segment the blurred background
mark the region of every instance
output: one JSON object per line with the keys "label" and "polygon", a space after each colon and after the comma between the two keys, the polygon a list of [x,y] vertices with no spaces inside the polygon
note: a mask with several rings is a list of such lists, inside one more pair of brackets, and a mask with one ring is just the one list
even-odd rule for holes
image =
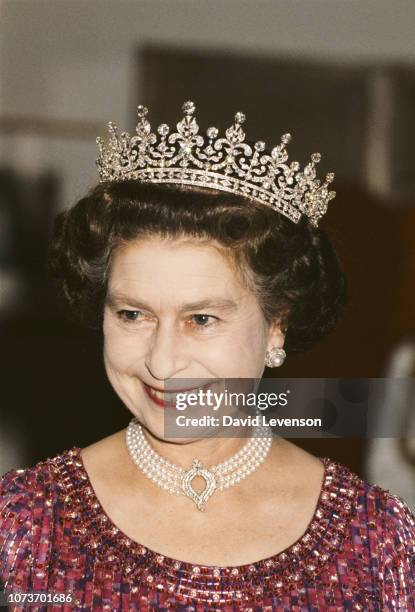
{"label": "blurred background", "polygon": [[[261,139],[272,145],[286,132],[293,134],[289,155],[304,165],[315,150],[324,154],[318,172],[335,171],[336,197],[321,224],[333,241],[349,277],[351,298],[344,315],[333,334],[308,353],[292,355],[272,376],[297,377],[413,377],[415,372],[415,179],[413,144],[415,137],[415,4],[409,1],[361,0],[226,0],[117,0],[2,0],[0,10],[0,473],[36,462],[75,445],[83,447],[126,426],[130,416],[109,387],[102,364],[100,339],[66,322],[45,270],[46,250],[53,217],[59,211],[74,204],[97,181],[95,136],[105,136],[108,120],[131,132],[135,129],[137,104],[149,105],[152,123],[176,123],[184,100],[193,99],[201,128],[214,124],[222,130],[230,124],[236,110],[244,111],[250,140]],[[292,440],[318,456],[329,456],[415,505],[415,414],[413,397],[395,397],[392,391],[379,408],[379,418],[393,417],[406,424],[409,438]]]}

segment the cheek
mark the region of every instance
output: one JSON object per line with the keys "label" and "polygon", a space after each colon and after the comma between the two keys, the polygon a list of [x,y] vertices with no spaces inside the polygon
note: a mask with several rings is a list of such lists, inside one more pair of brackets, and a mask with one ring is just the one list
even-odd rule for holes
{"label": "cheek", "polygon": [[255,371],[260,363],[262,363],[264,349],[260,338],[260,334],[254,332],[252,333],[246,332],[244,336],[239,336],[236,344],[233,348],[234,355],[238,355],[237,363],[241,370],[241,376],[243,376],[242,369],[244,370],[246,376],[250,377],[249,371]]}
{"label": "cheek", "polygon": [[234,348],[252,360],[257,360],[259,355],[262,355],[266,344],[264,320],[256,314],[247,317],[242,321],[237,334],[235,334],[235,341]]}
{"label": "cheek", "polygon": [[104,361],[107,368],[122,373],[133,372],[142,357],[143,348],[143,344],[136,335],[120,328],[119,324],[108,317],[104,319],[103,327],[104,343],[103,347]]}
{"label": "cheek", "polygon": [[[218,346],[215,347],[214,358],[218,371],[222,372],[226,372],[225,376],[230,378],[234,377],[237,378],[242,377],[251,378],[261,376],[263,371],[264,356],[266,347],[266,331],[263,320],[260,317],[252,315],[244,318],[233,328],[232,332],[221,339]],[[209,355],[205,351],[205,356]]]}

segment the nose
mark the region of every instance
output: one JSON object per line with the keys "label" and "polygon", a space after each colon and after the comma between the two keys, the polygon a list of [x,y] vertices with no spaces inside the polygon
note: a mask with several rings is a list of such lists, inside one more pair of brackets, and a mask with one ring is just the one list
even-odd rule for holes
{"label": "nose", "polygon": [[154,379],[161,380],[167,380],[176,376],[180,371],[185,371],[189,363],[189,357],[185,355],[183,341],[180,337],[179,331],[175,328],[174,324],[167,321],[160,321],[157,326],[150,339],[146,356],[145,361],[146,368]]}

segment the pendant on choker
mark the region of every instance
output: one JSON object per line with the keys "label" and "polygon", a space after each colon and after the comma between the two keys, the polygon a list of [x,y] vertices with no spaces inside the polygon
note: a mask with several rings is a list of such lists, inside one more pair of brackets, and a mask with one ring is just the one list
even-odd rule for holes
{"label": "pendant on choker", "polygon": [[[202,463],[197,459],[193,459],[191,468],[185,472],[182,478],[181,486],[183,491],[186,496],[193,500],[199,510],[204,512],[207,501],[217,488],[215,476],[214,476],[213,472],[203,467]],[[200,494],[193,488],[192,483],[193,479],[198,476],[201,476],[205,482],[205,487]]]}

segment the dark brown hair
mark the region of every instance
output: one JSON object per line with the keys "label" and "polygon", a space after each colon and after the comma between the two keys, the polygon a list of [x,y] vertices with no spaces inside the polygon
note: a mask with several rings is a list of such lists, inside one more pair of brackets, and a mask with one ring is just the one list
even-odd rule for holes
{"label": "dark brown hair", "polygon": [[347,284],[334,249],[325,232],[314,227],[304,218],[297,224],[267,206],[247,201],[244,197],[215,190],[171,185],[145,184],[134,181],[99,183],[71,208],[60,213],[55,219],[49,251],[49,269],[69,309],[71,317],[93,329],[101,328],[108,273],[112,252],[122,244],[140,237],[155,235],[167,238],[190,237],[206,240],[224,250],[245,284],[255,293],[267,323],[277,320],[286,334],[284,347],[287,351],[304,351],[326,335],[334,326],[347,299]]}

